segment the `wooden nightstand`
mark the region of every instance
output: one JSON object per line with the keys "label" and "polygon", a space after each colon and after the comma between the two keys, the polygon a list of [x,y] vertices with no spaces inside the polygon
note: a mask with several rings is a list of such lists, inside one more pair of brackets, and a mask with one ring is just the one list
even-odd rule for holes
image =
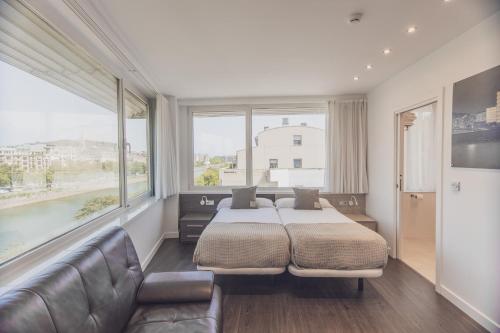
{"label": "wooden nightstand", "polygon": [[209,224],[213,217],[215,213],[188,213],[179,219],[180,229],[180,241],[184,243],[188,243],[192,242],[196,243],[205,227]]}
{"label": "wooden nightstand", "polygon": [[372,218],[366,215],[362,214],[343,214],[345,215],[349,218],[376,232],[377,232],[377,221]]}

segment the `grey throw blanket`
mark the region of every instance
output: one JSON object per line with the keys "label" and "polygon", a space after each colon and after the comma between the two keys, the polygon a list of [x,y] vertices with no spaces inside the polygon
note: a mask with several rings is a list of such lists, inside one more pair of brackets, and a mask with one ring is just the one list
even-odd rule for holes
{"label": "grey throw blanket", "polygon": [[262,223],[210,223],[202,233],[198,241],[193,258],[193,262],[199,265],[208,267],[229,268],[269,268],[284,267],[289,264],[290,257],[289,246],[290,242],[287,234],[282,224]]}
{"label": "grey throw blanket", "polygon": [[292,261],[297,268],[324,269],[349,270],[355,270],[381,268],[385,266],[387,262],[388,250],[386,241],[378,234],[357,223],[328,223],[296,224],[292,223],[285,226],[287,232],[290,238],[292,248],[291,253]]}

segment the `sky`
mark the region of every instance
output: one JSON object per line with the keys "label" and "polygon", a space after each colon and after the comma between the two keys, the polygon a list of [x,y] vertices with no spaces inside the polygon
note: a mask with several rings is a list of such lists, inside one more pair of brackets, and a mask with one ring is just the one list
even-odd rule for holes
{"label": "sky", "polygon": [[[245,119],[244,115],[231,115],[233,116],[215,117],[193,117],[193,128],[194,154],[206,154],[210,156],[222,156],[235,155],[237,150],[245,149]],[[282,118],[289,118],[289,126],[299,125],[304,122],[309,126],[325,129],[325,114],[319,114],[279,115],[258,115],[254,114],[252,118],[252,138],[255,138],[259,132],[263,131],[266,125],[270,128],[282,126]],[[252,140],[254,147],[256,142]]]}
{"label": "sky", "polygon": [[[0,146],[16,145],[25,143],[42,142],[57,140],[92,140],[116,143],[118,139],[117,114],[85,99],[6,63],[0,61]],[[134,151],[145,151],[147,146],[147,139],[145,133],[146,125],[145,120],[127,120],[127,141],[130,142]]]}

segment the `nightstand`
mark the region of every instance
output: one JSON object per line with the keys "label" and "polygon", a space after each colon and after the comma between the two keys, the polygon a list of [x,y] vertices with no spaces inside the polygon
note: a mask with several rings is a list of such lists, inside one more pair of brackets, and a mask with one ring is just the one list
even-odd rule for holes
{"label": "nightstand", "polygon": [[345,215],[349,218],[362,225],[376,232],[377,232],[377,221],[372,218],[366,215],[362,214],[343,214]]}
{"label": "nightstand", "polygon": [[209,224],[213,217],[215,213],[188,213],[180,218],[180,241],[184,243],[188,243],[192,242],[196,243],[205,227]]}

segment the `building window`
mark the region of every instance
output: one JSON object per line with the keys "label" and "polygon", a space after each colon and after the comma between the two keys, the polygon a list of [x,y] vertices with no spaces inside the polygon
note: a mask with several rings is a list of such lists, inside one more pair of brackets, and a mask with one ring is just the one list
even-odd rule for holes
{"label": "building window", "polygon": [[293,167],[297,169],[298,168],[302,168],[302,159],[293,159]]}
{"label": "building window", "polygon": [[293,145],[296,146],[301,146],[302,144],[302,135],[293,135]]}
{"label": "building window", "polygon": [[269,167],[270,169],[274,169],[278,168],[278,159],[270,159],[269,162]]}
{"label": "building window", "polygon": [[[149,183],[149,142],[147,108],[145,103],[136,103],[129,92],[124,92],[126,115],[119,105],[119,90],[124,91],[118,79],[110,73],[100,64],[18,1],[2,1],[1,19],[8,23],[8,29],[18,30],[24,33],[10,34],[8,39],[0,39],[0,132],[0,263],[8,261],[59,236],[101,217],[109,212],[123,210],[127,203],[125,192],[126,184],[131,198],[142,193],[151,193]],[[127,146],[126,154],[121,154],[121,146]]]}
{"label": "building window", "polygon": [[246,178],[246,155],[245,142],[246,136],[245,113],[236,111],[216,112],[192,112],[193,150],[193,186],[198,187],[233,186],[244,185],[247,183]]}
{"label": "building window", "polygon": [[125,129],[127,184],[127,198],[131,200],[150,192],[149,179],[149,161],[150,159],[148,151],[149,146],[148,111],[148,104],[128,90],[125,90],[124,99],[124,107],[126,118]]}

